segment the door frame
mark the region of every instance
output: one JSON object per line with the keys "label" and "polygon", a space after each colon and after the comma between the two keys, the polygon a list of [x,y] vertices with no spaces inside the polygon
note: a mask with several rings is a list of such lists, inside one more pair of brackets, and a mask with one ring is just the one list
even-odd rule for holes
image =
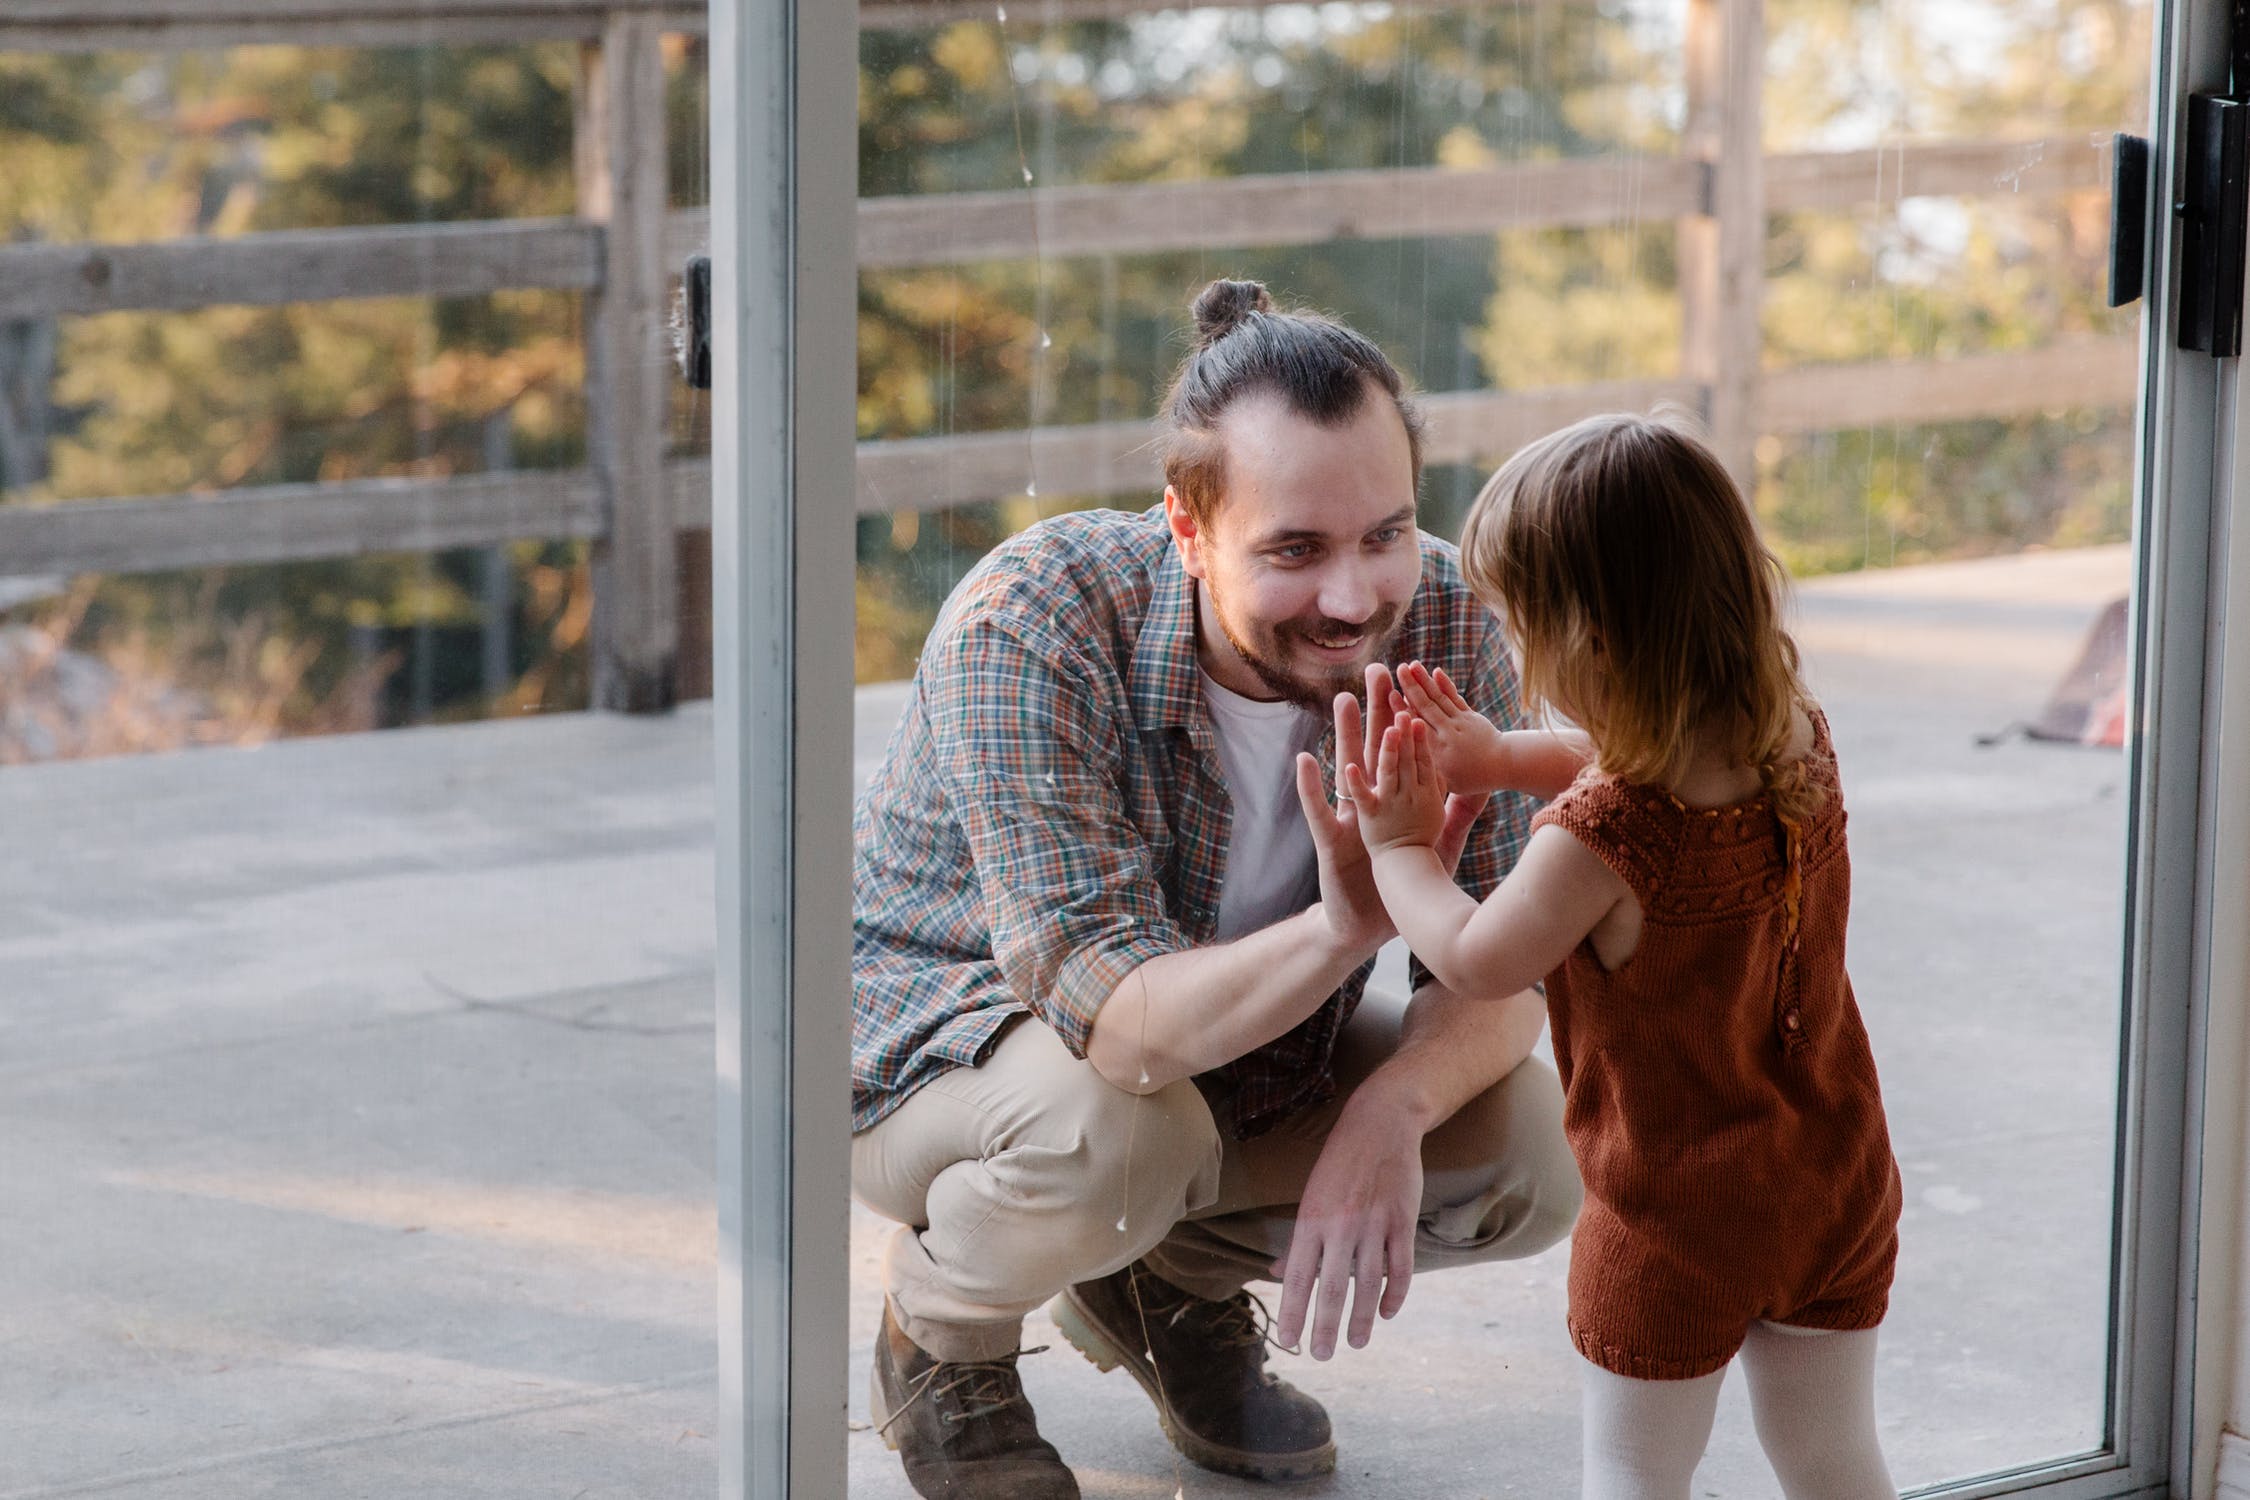
{"label": "door frame", "polygon": [[[710,0],[714,355],[714,635],[718,925],[718,1164],[721,1495],[727,1500],[829,1500],[846,1492],[850,827],[853,639],[857,17],[851,0]],[[2148,226],[2134,607],[2136,733],[2128,741],[2129,879],[2124,957],[2108,1440],[2101,1451],[1915,1493],[1966,1497],[2029,1493],[2066,1500],[2210,1493],[2237,1333],[2235,1273],[2243,1211],[2245,1000],[2250,992],[2250,923],[2219,921],[2250,906],[2250,665],[2250,598],[2250,527],[2229,528],[2235,494],[2250,494],[2250,398],[2229,362],[2175,349],[2178,225],[2163,211]],[[2185,97],[2192,89],[2225,87],[2224,0],[2157,0],[2149,130],[2156,183],[2180,182]]]}

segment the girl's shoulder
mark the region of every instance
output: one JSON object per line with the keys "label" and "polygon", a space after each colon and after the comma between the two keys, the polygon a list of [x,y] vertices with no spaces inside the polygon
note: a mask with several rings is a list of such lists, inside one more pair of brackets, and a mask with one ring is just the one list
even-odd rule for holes
{"label": "girl's shoulder", "polygon": [[1550,801],[1540,815],[1544,817],[1560,809],[1623,810],[1638,806],[1651,806],[1664,798],[1663,790],[1638,784],[1601,768],[1598,763],[1588,763],[1567,788]]}
{"label": "girl's shoulder", "polygon": [[1639,785],[1590,766],[1564,791],[1533,817],[1533,831],[1552,825],[1568,833],[1616,872],[1644,904],[1671,874],[1681,849],[1682,819],[1678,804],[1660,789]]}
{"label": "girl's shoulder", "polygon": [[[1565,791],[1534,816],[1532,829],[1553,825],[1569,833],[1623,876],[1646,907],[1675,878],[1717,856],[1732,865],[1738,846],[1771,843],[1781,814],[1774,797],[1763,789],[1741,799],[1706,806],[1692,805],[1665,787],[1634,782],[1590,765]],[[1785,767],[1815,789],[1812,823],[1805,832],[1825,837],[1842,826],[1841,788],[1829,723],[1819,705],[1808,698],[1803,705],[1804,718]]]}

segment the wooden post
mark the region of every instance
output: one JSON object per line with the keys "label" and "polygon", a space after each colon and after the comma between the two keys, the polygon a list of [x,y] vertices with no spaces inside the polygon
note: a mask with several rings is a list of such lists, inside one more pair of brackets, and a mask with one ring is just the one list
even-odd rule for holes
{"label": "wooden post", "polygon": [[1683,318],[1682,373],[1701,388],[1704,417],[1716,451],[1747,494],[1755,496],[1760,374],[1763,348],[1760,320],[1766,223],[1761,130],[1764,39],[1763,0],[1689,0],[1686,35],[1687,118],[1683,149],[1704,171],[1703,212],[1679,221],[1678,257]]}
{"label": "wooden post", "polygon": [[587,392],[590,464],[603,483],[609,525],[594,549],[593,702],[597,708],[631,712],[663,711],[675,703],[679,621],[676,537],[663,471],[670,364],[665,345],[665,119],[660,19],[651,13],[609,15],[600,42],[585,46],[576,122],[575,151],[580,216],[604,227],[603,283],[589,298]]}
{"label": "wooden post", "polygon": [[58,339],[57,322],[52,316],[0,321],[0,493],[45,482],[49,476]]}

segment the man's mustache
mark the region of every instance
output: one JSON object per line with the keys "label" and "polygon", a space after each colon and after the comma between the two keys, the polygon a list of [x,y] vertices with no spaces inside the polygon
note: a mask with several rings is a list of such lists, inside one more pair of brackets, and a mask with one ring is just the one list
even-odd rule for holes
{"label": "man's mustache", "polygon": [[1356,639],[1386,637],[1399,619],[1401,611],[1392,606],[1358,623],[1347,622],[1323,616],[1309,620],[1288,622],[1276,628],[1276,633],[1284,638],[1298,638],[1325,645],[1341,644]]}

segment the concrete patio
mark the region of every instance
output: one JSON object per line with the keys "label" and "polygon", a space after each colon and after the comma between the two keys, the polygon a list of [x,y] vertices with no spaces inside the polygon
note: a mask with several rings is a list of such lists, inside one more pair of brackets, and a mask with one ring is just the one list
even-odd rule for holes
{"label": "concrete patio", "polygon": [[[690,709],[658,721],[577,716],[0,772],[0,1182],[0,1496],[694,1497],[714,1488],[710,716]],[[1895,1472],[1915,1485],[2091,1448],[2101,1437],[2126,789],[2120,755],[1975,736],[2032,714],[2129,568],[2121,547],[1851,576],[1800,591],[1801,639],[1843,752],[1855,841],[1854,974],[1883,1067],[1909,1204],[1880,1396]],[[1336,1413],[1342,1468],[1299,1494],[1553,1498],[1576,1493],[1576,1370],[1561,1329],[1565,1251],[1425,1280],[1367,1352],[1282,1363]],[[1025,1363],[1044,1426],[1096,1498],[1271,1494],[1178,1465],[1136,1388],[1058,1347]],[[861,1422],[881,1223],[855,1212],[850,1454],[854,1500],[906,1497],[898,1466]],[[1734,1500],[1773,1496],[1735,1382],[1698,1488]],[[860,692],[859,770],[867,771],[898,708],[897,687]]]}

